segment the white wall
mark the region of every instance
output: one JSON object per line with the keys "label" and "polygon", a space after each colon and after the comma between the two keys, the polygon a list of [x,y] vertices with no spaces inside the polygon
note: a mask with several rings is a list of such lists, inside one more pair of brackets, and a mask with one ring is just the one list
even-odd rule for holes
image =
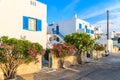
{"label": "white wall", "polygon": [[99,39],[95,41],[101,44],[106,45],[107,43],[107,39],[106,35],[101,35],[100,39]]}
{"label": "white wall", "polygon": [[[15,37],[19,39],[20,39],[21,34],[22,36],[26,36],[26,40],[29,40],[33,42],[39,42],[45,49],[46,45],[46,39],[47,41],[46,36],[47,38],[46,34],[47,30],[46,32],[47,25],[46,20],[47,13],[46,9],[47,11],[47,6],[35,0],[4,0],[4,2],[0,7],[0,36],[4,36],[4,35],[6,36]],[[35,18],[42,20],[42,31],[33,31],[23,30],[23,16],[27,16]],[[30,5],[30,1],[32,1],[36,3],[36,6]]]}
{"label": "white wall", "polygon": [[[85,21],[78,18],[76,18],[76,33],[78,31],[82,32],[86,32],[85,28],[85,24],[89,30],[94,30],[94,27],[90,25],[90,23]],[[82,30],[79,29],[79,24],[82,24]],[[94,34],[88,33],[89,34],[93,36],[94,36]]]}
{"label": "white wall", "polygon": [[108,42],[108,48],[109,52],[112,52],[113,46],[113,41],[109,39]]}
{"label": "white wall", "polygon": [[[52,26],[48,26],[48,33],[52,33],[52,28],[56,29],[57,24],[59,27],[59,32],[64,36],[72,33],[79,32],[86,32],[85,27],[85,25],[89,28],[87,29],[94,30],[94,27],[90,25],[91,24],[87,22],[78,18],[73,18],[68,20],[57,22],[59,23],[53,23],[53,25]],[[82,29],[79,29],[79,24],[82,24]],[[92,34],[88,33],[93,36],[95,35],[93,34]]]}
{"label": "white wall", "polygon": [[69,19],[71,20],[62,21],[58,23],[59,27],[59,31],[63,36],[76,32],[75,25],[75,19]]}

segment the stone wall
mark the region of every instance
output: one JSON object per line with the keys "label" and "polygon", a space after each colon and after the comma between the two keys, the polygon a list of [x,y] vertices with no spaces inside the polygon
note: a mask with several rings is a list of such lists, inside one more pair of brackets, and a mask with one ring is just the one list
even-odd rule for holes
{"label": "stone wall", "polygon": [[[23,64],[18,67],[17,71],[17,75],[26,74],[34,73],[39,72],[42,67],[42,56],[38,56],[38,58],[40,62],[38,63],[32,62],[28,64]],[[3,73],[1,69],[0,70],[0,80],[2,80],[3,76]]]}
{"label": "stone wall", "polygon": [[77,61],[76,56],[72,55],[73,56],[69,56],[65,58],[64,65],[65,66],[67,67],[68,66],[77,64]]}
{"label": "stone wall", "polygon": [[3,73],[1,69],[0,70],[0,80],[3,80]]}
{"label": "stone wall", "polygon": [[105,56],[105,51],[95,51],[95,49],[92,53],[92,58],[94,59],[98,59],[103,57],[104,54]]}
{"label": "stone wall", "polygon": [[119,47],[115,46],[113,46],[112,53],[118,53],[119,51]]}
{"label": "stone wall", "polygon": [[[74,56],[68,56],[64,58],[64,65],[62,66],[67,67],[68,67],[68,66],[76,64],[76,57]],[[56,58],[53,54],[52,56],[52,68],[54,69],[58,69],[58,64],[59,58]]]}

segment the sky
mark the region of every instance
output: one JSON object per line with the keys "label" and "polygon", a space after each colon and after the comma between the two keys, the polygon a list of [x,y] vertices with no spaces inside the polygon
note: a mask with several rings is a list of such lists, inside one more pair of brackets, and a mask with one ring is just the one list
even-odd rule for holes
{"label": "sky", "polygon": [[109,10],[109,18],[110,32],[113,31],[120,32],[120,0],[37,0],[47,5],[47,20],[48,24],[55,22],[60,22],[58,21],[66,20],[70,19],[74,17],[74,14],[77,14],[78,16],[78,18],[82,19],[90,23],[90,24],[95,26],[96,27],[101,27],[104,32],[106,32],[106,11]]}

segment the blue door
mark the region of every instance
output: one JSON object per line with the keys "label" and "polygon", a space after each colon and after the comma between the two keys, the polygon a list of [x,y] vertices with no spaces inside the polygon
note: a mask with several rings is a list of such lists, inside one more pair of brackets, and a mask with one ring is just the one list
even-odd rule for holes
{"label": "blue door", "polygon": [[49,59],[50,61],[49,62],[50,66],[48,67],[52,68],[52,56],[48,57],[51,59]]}

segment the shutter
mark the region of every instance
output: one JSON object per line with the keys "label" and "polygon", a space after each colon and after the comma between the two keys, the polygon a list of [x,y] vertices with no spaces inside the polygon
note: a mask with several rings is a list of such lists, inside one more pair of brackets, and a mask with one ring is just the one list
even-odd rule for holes
{"label": "shutter", "polygon": [[90,29],[88,29],[88,33],[90,33]]}
{"label": "shutter", "polygon": [[82,24],[79,24],[79,29],[82,29]]}
{"label": "shutter", "polygon": [[87,29],[87,25],[85,25],[85,29]]}
{"label": "shutter", "polygon": [[23,29],[28,30],[28,17],[24,16],[23,17]]}
{"label": "shutter", "polygon": [[37,18],[37,28],[36,26],[37,30],[38,31],[42,31],[41,20],[38,20]]}
{"label": "shutter", "polygon": [[91,30],[91,34],[94,34],[94,30]]}

